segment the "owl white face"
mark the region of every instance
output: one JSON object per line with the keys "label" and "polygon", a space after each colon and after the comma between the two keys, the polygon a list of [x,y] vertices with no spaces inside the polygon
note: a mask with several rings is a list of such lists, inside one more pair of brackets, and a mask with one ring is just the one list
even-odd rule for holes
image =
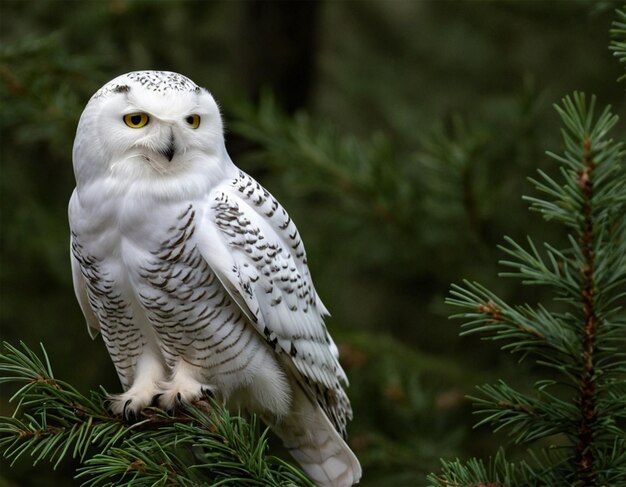
{"label": "owl white face", "polygon": [[[220,154],[223,149],[223,125],[217,104],[209,93],[184,76],[172,72],[146,71],[125,74],[109,82],[93,96],[82,115],[78,128],[74,153],[74,161],[77,171],[77,179],[84,159],[90,167],[87,173],[92,174],[106,172],[131,179],[158,174],[162,176],[179,174],[202,159]],[[88,157],[81,149],[87,139],[91,145]]]}

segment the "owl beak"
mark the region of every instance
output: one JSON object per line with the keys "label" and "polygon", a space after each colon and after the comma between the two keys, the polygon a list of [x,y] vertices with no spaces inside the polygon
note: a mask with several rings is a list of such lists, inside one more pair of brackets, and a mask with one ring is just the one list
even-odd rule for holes
{"label": "owl beak", "polygon": [[166,158],[170,163],[174,156],[176,148],[175,142],[175,138],[172,129],[170,129],[169,141],[166,147],[157,151]]}

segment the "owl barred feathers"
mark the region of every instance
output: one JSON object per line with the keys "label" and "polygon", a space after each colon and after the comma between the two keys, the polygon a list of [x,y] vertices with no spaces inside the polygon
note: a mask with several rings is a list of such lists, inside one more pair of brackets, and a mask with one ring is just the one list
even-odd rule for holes
{"label": "owl barred feathers", "polygon": [[341,487],[356,484],[362,475],[359,462],[344,440],[352,411],[343,387],[348,381],[338,359],[338,351],[323,322],[327,312],[313,286],[301,237],[285,209],[264,187],[234,165],[225,150],[221,116],[212,95],[184,76],[171,72],[147,71],[124,74],[105,85],[89,100],[79,123],[72,156],[77,184],[69,204],[72,267],[75,292],[92,336],[100,332],[120,378],[124,392],[111,398],[113,412],[131,417],[154,401],[167,410],[183,402],[193,402],[209,392],[234,410],[241,407],[261,415],[310,477],[320,486]]}

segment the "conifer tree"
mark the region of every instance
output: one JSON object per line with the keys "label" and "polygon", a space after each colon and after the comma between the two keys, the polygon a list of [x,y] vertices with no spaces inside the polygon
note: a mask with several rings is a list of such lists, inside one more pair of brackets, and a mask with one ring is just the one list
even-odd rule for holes
{"label": "conifer tree", "polygon": [[487,464],[480,460],[443,462],[443,473],[430,475],[429,479],[434,486],[465,486],[476,485],[505,486],[539,485],[546,486],[576,485],[582,487],[600,485],[624,485],[626,481],[626,320],[624,301],[626,297],[626,155],[623,142],[611,140],[610,132],[619,119],[607,109],[595,117],[595,97],[588,101],[582,93],[575,93],[556,107],[564,125],[562,154],[548,154],[560,164],[558,177],[550,176],[548,171],[539,170],[537,178],[531,180],[541,195],[526,198],[547,221],[563,225],[567,235],[567,245],[537,244],[530,236],[524,245],[507,238],[502,248],[507,257],[501,263],[509,269],[501,276],[518,278],[528,286],[547,286],[554,292],[555,303],[510,305],[479,283],[467,281],[461,286],[453,286],[448,303],[465,311],[454,316],[465,321],[463,334],[483,334],[486,339],[506,342],[501,348],[527,360],[532,359],[545,371],[545,377],[535,383],[532,393],[517,390],[504,381],[478,387],[480,395],[472,398],[482,419],[477,425],[487,424],[507,431],[515,444],[532,446],[543,440],[541,445],[530,451],[531,460],[509,463],[503,449]]}
{"label": "conifer tree", "polygon": [[[465,281],[462,286],[454,285],[446,302],[465,311],[453,316],[465,320],[463,335],[482,334],[485,339],[506,342],[501,348],[519,356],[520,360],[531,359],[543,370],[545,377],[535,382],[532,393],[518,390],[503,380],[477,388],[481,395],[472,398],[482,419],[476,426],[487,424],[507,431],[515,444],[529,447],[529,458],[514,463],[507,460],[504,448],[486,463],[480,459],[443,461],[441,473],[429,475],[431,485],[439,487],[480,485],[499,486],[543,485],[548,486],[574,485],[579,487],[626,484],[626,210],[626,153],[623,140],[614,141],[609,134],[619,120],[608,108],[595,117],[595,96],[589,102],[583,93],[573,93],[555,107],[563,122],[563,154],[547,153],[560,164],[558,177],[549,175],[549,171],[538,170],[538,177],[531,180],[540,194],[525,198],[545,220],[565,227],[566,246],[545,243],[540,247],[530,236],[524,246],[507,237],[501,249],[508,257],[500,263],[509,269],[500,276],[518,278],[528,286],[546,286],[553,292],[554,300],[551,304],[511,305],[477,282]],[[624,6],[613,25],[611,49],[621,62],[626,62],[626,10]]]}

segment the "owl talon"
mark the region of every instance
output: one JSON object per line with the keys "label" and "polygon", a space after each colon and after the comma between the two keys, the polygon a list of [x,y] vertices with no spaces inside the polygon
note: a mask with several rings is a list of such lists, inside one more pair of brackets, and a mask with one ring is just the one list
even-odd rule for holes
{"label": "owl talon", "polygon": [[135,412],[127,407],[132,403],[132,399],[128,399],[124,404],[122,416],[124,420],[129,422],[133,422],[136,418]]}
{"label": "owl talon", "polygon": [[156,393],[152,398],[150,403],[150,407],[158,407],[159,405],[159,401],[160,397],[164,394],[160,393]]}
{"label": "owl talon", "polygon": [[154,381],[137,382],[129,389],[123,393],[114,395],[110,395],[107,399],[107,406],[112,415],[122,417],[124,421],[131,422],[135,422],[141,419],[143,408],[150,407],[155,401],[158,401],[159,391],[154,385]]}
{"label": "owl talon", "polygon": [[198,383],[175,384],[179,386],[175,388],[173,383],[164,384],[164,392],[158,398],[158,405],[164,410],[171,414],[182,408],[190,405],[194,405],[199,401],[206,401],[215,397],[214,392],[215,389],[210,385]]}

